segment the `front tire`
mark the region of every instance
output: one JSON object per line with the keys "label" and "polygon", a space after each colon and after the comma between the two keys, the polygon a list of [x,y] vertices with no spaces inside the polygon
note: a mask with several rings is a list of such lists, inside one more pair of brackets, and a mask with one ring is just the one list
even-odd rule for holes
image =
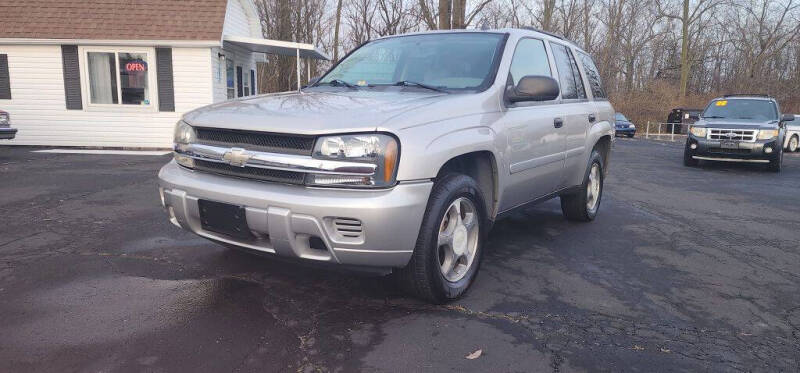
{"label": "front tire", "polygon": [[781,172],[783,156],[783,151],[780,147],[778,150],[778,154],[776,155],[774,159],[770,160],[769,164],[767,166],[768,171],[777,172],[775,173]]}
{"label": "front tire", "polygon": [[590,156],[589,165],[585,173],[584,179],[577,193],[566,194],[560,196],[561,207],[563,215],[569,220],[574,221],[588,222],[594,219],[598,211],[603,191],[604,171],[604,164],[603,159],[599,152],[595,149]]}
{"label": "front tire", "polygon": [[693,155],[687,143],[685,147],[683,159],[684,166],[689,167],[697,167],[699,163],[699,160],[693,158]]}
{"label": "front tire", "polygon": [[484,198],[476,181],[471,177],[460,174],[448,174],[436,182],[431,193],[418,238],[412,257],[408,265],[396,272],[402,288],[415,296],[437,304],[457,299],[465,293],[475,278],[482,259],[483,244],[488,228],[488,220],[485,208]]}

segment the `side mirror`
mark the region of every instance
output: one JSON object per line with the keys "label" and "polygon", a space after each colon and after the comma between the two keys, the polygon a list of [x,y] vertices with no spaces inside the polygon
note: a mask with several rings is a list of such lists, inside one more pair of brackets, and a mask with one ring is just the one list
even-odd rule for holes
{"label": "side mirror", "polygon": [[795,120],[795,116],[792,114],[783,114],[781,120],[781,122],[788,122],[793,121]]}
{"label": "side mirror", "polygon": [[551,77],[541,76],[524,76],[515,87],[508,87],[506,98],[511,102],[538,101],[547,101],[556,99],[559,95],[560,89],[557,81]]}

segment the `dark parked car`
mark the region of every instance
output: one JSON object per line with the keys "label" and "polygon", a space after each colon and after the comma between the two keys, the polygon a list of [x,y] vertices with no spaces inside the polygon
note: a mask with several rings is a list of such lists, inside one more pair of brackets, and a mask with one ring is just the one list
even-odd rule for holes
{"label": "dark parked car", "polygon": [[697,166],[700,160],[713,161],[764,163],[771,171],[780,172],[783,158],[783,149],[787,123],[794,121],[794,116],[790,114],[781,115],[777,101],[772,97],[761,95],[728,95],[713,100],[703,112],[698,121],[690,126],[684,154],[684,165]]}
{"label": "dark parked car", "polygon": [[636,129],[635,125],[631,122],[621,113],[615,113],[615,136],[626,136],[631,138],[635,135]]}
{"label": "dark parked car", "polygon": [[10,125],[10,116],[7,112],[0,110],[0,139],[14,139],[17,132],[17,129],[11,128]]}
{"label": "dark parked car", "polygon": [[702,111],[702,109],[686,108],[674,108],[669,114],[667,120],[667,133],[677,133],[675,134],[685,133],[684,126],[682,125],[689,125],[694,123]]}

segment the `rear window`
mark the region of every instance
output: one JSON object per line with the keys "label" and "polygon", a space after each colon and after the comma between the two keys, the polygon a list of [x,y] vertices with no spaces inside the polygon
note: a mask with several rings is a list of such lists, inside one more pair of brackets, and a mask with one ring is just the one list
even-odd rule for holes
{"label": "rear window", "polygon": [[583,82],[575,60],[570,50],[566,46],[551,43],[555,60],[557,66],[560,84],[562,99],[584,99],[587,97]]}
{"label": "rear window", "polygon": [[601,78],[597,68],[591,57],[587,54],[578,51],[579,60],[580,59],[585,71],[590,88],[595,99],[607,97],[605,91],[603,90]]}

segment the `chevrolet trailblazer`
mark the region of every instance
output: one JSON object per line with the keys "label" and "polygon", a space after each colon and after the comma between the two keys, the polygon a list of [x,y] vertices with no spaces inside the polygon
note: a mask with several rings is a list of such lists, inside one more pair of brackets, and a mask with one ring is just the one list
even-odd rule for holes
{"label": "chevrolet trailblazer", "polygon": [[287,257],[392,273],[408,292],[432,302],[444,302],[461,296],[474,280],[485,251],[484,240],[495,219],[536,202],[559,197],[565,217],[575,221],[591,221],[598,214],[614,131],[614,112],[602,88],[598,71],[590,56],[570,41],[535,30],[507,29],[500,30],[427,32],[387,37],[371,41],[351,52],[322,77],[300,91],[250,97],[208,106],[186,114],[175,128],[174,159],[159,172],[161,197],[172,223],[208,239],[233,247]]}

